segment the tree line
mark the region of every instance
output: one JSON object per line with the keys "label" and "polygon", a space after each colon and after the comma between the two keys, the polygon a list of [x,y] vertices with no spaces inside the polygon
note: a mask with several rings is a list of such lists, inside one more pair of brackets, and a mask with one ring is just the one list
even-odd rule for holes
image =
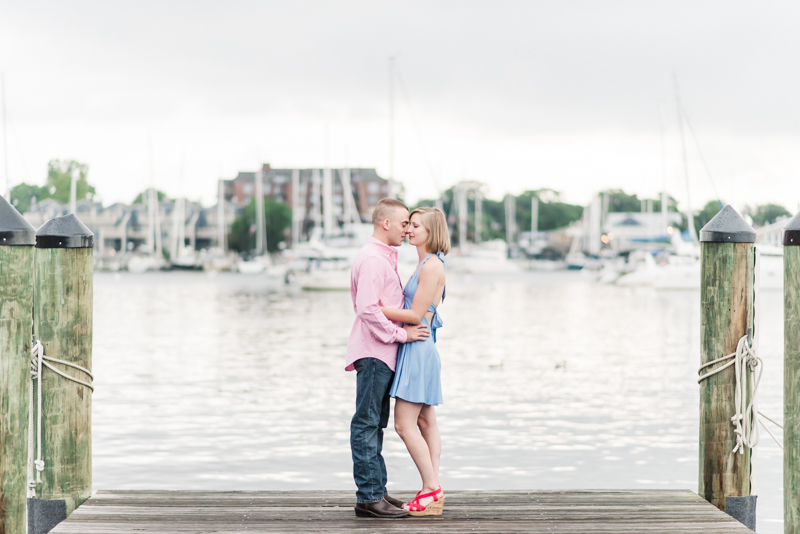
{"label": "tree line", "polygon": [[[49,198],[64,204],[69,202],[72,175],[78,177],[76,187],[77,199],[94,200],[96,188],[88,182],[89,165],[72,160],[54,159],[49,162],[45,184],[41,186],[21,183],[10,189],[11,203],[22,213],[30,210],[33,203]],[[583,206],[564,202],[559,191],[547,188],[524,191],[514,197],[517,228],[521,231],[531,230],[532,198],[538,198],[537,228],[540,232],[563,228],[580,219],[583,214]],[[266,197],[264,203],[268,251],[276,251],[290,239],[292,211],[286,204]],[[245,254],[255,248],[255,203],[251,202],[237,216],[232,225],[228,238],[229,248]],[[506,239],[505,201],[482,198],[482,218],[478,223],[482,240]],[[607,199],[608,212],[640,212],[644,201],[651,201],[655,212],[661,211],[661,198],[639,198],[637,194],[629,194],[619,189],[609,189],[601,192]],[[761,227],[793,215],[783,205],[768,203],[745,208],[743,213],[751,218],[754,226]],[[695,228],[699,231],[725,204],[719,200],[711,200],[694,213]],[[458,243],[458,226],[453,205],[455,187],[451,187],[442,194],[443,210],[448,217],[454,242]],[[467,227],[467,240],[473,240],[475,235],[475,198],[468,198],[467,204],[470,215]],[[679,211],[680,206],[676,199],[669,197],[669,211]],[[414,207],[436,205],[436,199],[422,199]],[[134,204],[143,203],[146,192],[141,192],[134,200]],[[679,230],[689,227],[684,213]],[[157,191],[158,201],[168,197],[163,191]]]}

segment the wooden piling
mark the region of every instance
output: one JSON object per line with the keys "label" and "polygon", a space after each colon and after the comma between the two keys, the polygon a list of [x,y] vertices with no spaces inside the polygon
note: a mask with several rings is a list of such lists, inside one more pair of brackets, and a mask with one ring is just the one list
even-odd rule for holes
{"label": "wooden piling", "polygon": [[[37,232],[35,267],[34,314],[34,335],[43,344],[45,356],[69,362],[91,370],[92,360],[93,234],[72,214],[47,221]],[[29,501],[29,533],[45,532],[54,524],[63,519],[91,495],[92,481],[91,428],[91,390],[48,369],[42,371],[42,458],[44,466],[36,498]],[[85,381],[88,377],[74,368],[51,362],[60,371]]]}
{"label": "wooden piling", "polygon": [[35,230],[4,198],[0,196],[0,534],[24,534],[28,448],[27,443],[30,367],[30,353],[33,295],[33,271]]}
{"label": "wooden piling", "polygon": [[789,534],[800,534],[800,213],[785,226],[784,241],[784,353],[784,461],[783,467],[784,485],[784,533]]}
{"label": "wooden piling", "polygon": [[[739,341],[753,324],[755,232],[731,206],[726,206],[700,232],[701,254],[701,365],[735,352]],[[736,444],[736,437],[731,419],[734,414],[735,372],[733,366],[700,382],[699,473],[699,494],[725,512],[725,497],[748,496],[750,492],[750,450],[745,446],[743,454],[732,452]]]}

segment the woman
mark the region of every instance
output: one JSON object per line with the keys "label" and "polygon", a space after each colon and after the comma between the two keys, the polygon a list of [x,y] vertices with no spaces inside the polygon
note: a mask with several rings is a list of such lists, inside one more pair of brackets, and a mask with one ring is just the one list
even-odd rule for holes
{"label": "woman", "polygon": [[423,340],[403,344],[399,350],[394,381],[389,394],[395,398],[395,429],[405,444],[422,478],[422,489],[411,502],[403,506],[412,515],[442,515],[444,496],[439,481],[439,470],[441,443],[434,407],[442,403],[439,355],[435,345],[437,329],[443,325],[436,308],[445,297],[445,255],[449,252],[450,242],[446,220],[441,210],[424,206],[411,211],[408,232],[409,243],[417,248],[419,259],[418,267],[404,288],[404,309],[380,308],[388,319],[411,324],[423,323],[431,327],[431,336]]}

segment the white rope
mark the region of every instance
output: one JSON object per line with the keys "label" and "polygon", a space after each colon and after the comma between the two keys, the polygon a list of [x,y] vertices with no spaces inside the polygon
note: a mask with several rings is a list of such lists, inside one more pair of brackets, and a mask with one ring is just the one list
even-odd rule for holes
{"label": "white rope", "polygon": [[772,438],[778,446],[782,451],[784,450],[783,446],[763,422],[759,418],[759,422],[764,429]]}
{"label": "white rope", "polygon": [[[731,361],[700,376],[698,383],[720,372],[729,367],[734,366],[735,374],[735,386],[734,415],[730,420],[735,427],[736,443],[732,452],[743,454],[745,446],[753,449],[759,442],[758,419],[759,412],[752,410],[757,398],[757,392],[763,371],[763,361],[757,356],[754,348],[749,345],[747,336],[743,336],[738,342],[736,352],[714,360],[702,365],[697,372],[702,373],[704,369],[731,358]],[[751,400],[745,407],[746,395],[742,393],[747,390],[747,375],[745,371],[749,367],[751,374],[758,370],[755,381],[751,386]]]}
{"label": "white rope", "polygon": [[[89,370],[73,363],[45,356],[43,344],[33,336],[31,351],[30,373],[28,452],[28,489],[27,494],[28,498],[36,497],[36,485],[41,483],[41,474],[45,466],[42,456],[41,444],[42,436],[42,372],[44,367],[51,370],[61,377],[89,388],[93,393],[93,375]],[[60,364],[76,369],[84,373],[89,377],[88,381],[80,380],[61,371],[52,366],[48,362]],[[36,388],[36,408],[34,408],[34,388]]]}

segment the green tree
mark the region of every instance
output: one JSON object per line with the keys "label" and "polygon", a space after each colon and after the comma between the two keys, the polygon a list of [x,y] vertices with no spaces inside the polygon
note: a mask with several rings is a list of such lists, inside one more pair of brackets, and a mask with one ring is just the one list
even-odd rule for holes
{"label": "green tree", "polygon": [[768,203],[756,207],[751,214],[754,225],[761,226],[772,224],[782,217],[790,217],[791,213],[784,207],[778,204]]}
{"label": "green tree", "polygon": [[[143,204],[145,199],[149,199],[149,188],[144,191],[139,193],[134,199],[133,204]],[[160,202],[167,198],[167,194],[162,191],[156,190],[157,201]]]}
{"label": "green tree", "polygon": [[45,186],[30,185],[25,183],[18,184],[11,189],[11,200],[13,205],[22,213],[29,211],[34,197],[39,201],[48,198],[52,198],[64,204],[70,202],[70,192],[72,176],[77,175],[78,179],[76,185],[76,199],[93,199],[95,192],[95,188],[87,182],[88,165],[80,163],[74,160],[61,160],[53,159],[48,162],[48,172]]}
{"label": "green tree", "polygon": [[583,207],[576,205],[565,203],[560,200],[560,192],[547,188],[543,189],[526,191],[516,198],[516,207],[517,223],[521,231],[529,231],[532,226],[532,200],[535,195],[539,199],[538,208],[537,227],[539,231],[547,231],[565,227],[582,217]]}
{"label": "green tree", "polygon": [[610,189],[602,192],[609,197],[608,206],[608,212],[641,212],[641,202],[636,194],[630,195],[619,189]]}
{"label": "green tree", "polygon": [[34,197],[39,201],[49,196],[48,188],[44,186],[29,185],[24,182],[13,187],[10,192],[11,202],[21,214],[29,211]]}
{"label": "green tree", "polygon": [[70,192],[72,176],[77,173],[76,194],[76,199],[93,199],[95,192],[95,188],[87,182],[87,176],[89,168],[87,164],[80,163],[74,160],[64,160],[52,159],[48,164],[47,186],[49,193],[49,197],[65,204],[70,201]]}
{"label": "green tree", "polygon": [[721,202],[718,200],[711,200],[705,204],[705,206],[694,216],[695,228],[698,233],[722,208]]}
{"label": "green tree", "polygon": [[[535,194],[539,198],[538,230],[546,231],[564,227],[581,217],[583,210],[581,206],[561,202],[560,193],[551,189],[541,189],[526,192],[515,198],[516,205],[515,209],[518,228],[522,231],[526,231],[531,228],[531,219],[532,199]],[[497,239],[506,239],[505,201],[482,198],[482,207],[481,237],[483,241]],[[457,245],[459,238],[459,230],[452,204],[454,196],[454,188],[449,188],[443,195],[443,209],[448,218],[453,243]],[[470,214],[467,227],[468,239],[474,239],[475,231],[475,223],[474,214],[475,205],[474,198],[469,198],[467,207]],[[418,206],[433,206],[437,203],[432,198],[419,201]]]}
{"label": "green tree", "polygon": [[[264,207],[268,252],[274,252],[279,250],[279,243],[284,242],[287,238],[292,223],[292,211],[286,204],[270,198],[264,198]],[[229,247],[237,252],[244,253],[252,251],[256,244],[255,228],[256,222],[256,213],[255,202],[251,201],[246,207],[243,213],[236,218],[232,224],[228,239]]]}

